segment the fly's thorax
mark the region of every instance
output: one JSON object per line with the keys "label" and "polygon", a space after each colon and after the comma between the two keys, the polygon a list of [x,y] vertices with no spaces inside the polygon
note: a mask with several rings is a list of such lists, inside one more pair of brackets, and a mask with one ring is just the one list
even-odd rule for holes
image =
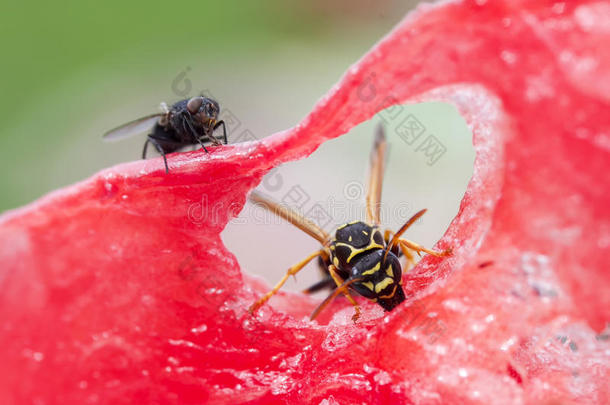
{"label": "fly's thorax", "polygon": [[156,124],[164,128],[167,128],[169,124],[170,114],[171,113],[166,113],[160,117],[158,122]]}
{"label": "fly's thorax", "polygon": [[357,221],[340,226],[335,233],[335,237],[330,244],[331,258],[332,262],[337,268],[349,270],[353,267],[358,258],[369,252],[382,249],[385,247],[383,236],[377,227],[360,221]]}

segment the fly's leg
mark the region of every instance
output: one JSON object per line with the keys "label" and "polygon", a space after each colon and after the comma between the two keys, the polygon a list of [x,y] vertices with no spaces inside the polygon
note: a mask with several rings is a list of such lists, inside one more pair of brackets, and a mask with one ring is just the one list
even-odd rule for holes
{"label": "fly's leg", "polygon": [[168,175],[169,171],[166,155],[165,152],[161,146],[156,139],[149,136],[145,145],[144,153],[146,150],[146,146],[148,142],[152,143],[156,150],[161,154],[163,158],[166,171],[166,175],[167,173]]}
{"label": "fly's leg", "polygon": [[[219,120],[213,128],[213,130],[216,130],[221,124],[223,128],[223,136],[225,145],[228,144],[225,122],[222,119],[220,122]],[[214,139],[216,139],[215,137]]]}

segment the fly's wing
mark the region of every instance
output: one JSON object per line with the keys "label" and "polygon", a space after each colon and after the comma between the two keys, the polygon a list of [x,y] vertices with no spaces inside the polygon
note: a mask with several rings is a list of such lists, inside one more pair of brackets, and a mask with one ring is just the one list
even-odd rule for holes
{"label": "fly's wing", "polygon": [[158,113],[150,115],[135,120],[122,125],[107,132],[103,135],[103,139],[107,141],[113,141],[121,139],[144,132],[152,128],[164,114],[162,113]]}

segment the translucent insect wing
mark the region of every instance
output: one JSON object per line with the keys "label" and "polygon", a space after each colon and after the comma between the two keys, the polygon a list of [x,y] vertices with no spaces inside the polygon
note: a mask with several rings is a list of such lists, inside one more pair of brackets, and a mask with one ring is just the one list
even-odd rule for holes
{"label": "translucent insect wing", "polygon": [[150,115],[128,122],[107,132],[103,135],[103,139],[109,141],[113,141],[121,139],[144,132],[151,129],[158,121],[159,117],[163,116],[163,113],[158,113]]}

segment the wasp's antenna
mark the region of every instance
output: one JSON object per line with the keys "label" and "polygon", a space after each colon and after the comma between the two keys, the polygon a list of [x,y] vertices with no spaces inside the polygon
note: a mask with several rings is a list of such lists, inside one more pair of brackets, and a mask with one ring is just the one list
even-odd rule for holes
{"label": "wasp's antenna", "polygon": [[385,248],[384,255],[382,260],[382,264],[385,264],[385,260],[389,251],[391,251],[394,246],[398,241],[401,235],[416,221],[422,216],[423,216],[428,209],[422,209],[411,217],[393,236],[391,240]]}
{"label": "wasp's antenna", "polygon": [[315,309],[310,318],[310,320],[314,320],[325,307],[331,302],[340,294],[346,291],[348,286],[356,282],[363,280],[363,277],[358,277],[354,278],[349,278],[334,290],[319,306]]}

